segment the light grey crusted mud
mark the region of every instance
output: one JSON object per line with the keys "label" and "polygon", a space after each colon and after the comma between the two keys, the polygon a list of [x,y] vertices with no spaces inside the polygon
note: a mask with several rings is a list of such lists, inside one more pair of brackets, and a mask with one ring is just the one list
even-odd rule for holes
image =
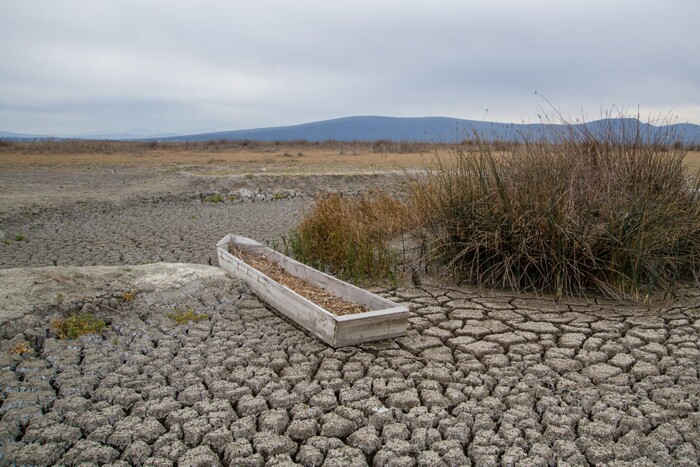
{"label": "light grey crusted mud", "polygon": [[100,166],[57,170],[38,168],[8,168],[0,172],[0,185],[3,195],[0,199],[0,268],[50,266],[71,266],[137,264],[157,262],[179,262],[216,264],[215,244],[225,235],[232,232],[264,242],[278,241],[295,226],[314,196],[327,192],[355,194],[372,189],[397,192],[397,179],[391,175],[307,175],[303,176],[263,175],[197,176],[177,171],[173,173],[166,169]]}
{"label": "light grey crusted mud", "polygon": [[[225,235],[233,231],[263,241],[277,241],[297,223],[306,203],[302,198],[239,203],[209,203],[198,200],[182,201],[128,202],[113,204],[91,203],[81,206],[37,209],[9,216],[4,220],[0,219],[0,225],[10,239],[7,243],[0,243],[0,268],[47,266],[73,266],[139,264],[158,262],[180,262],[216,265],[216,243]],[[22,241],[13,240],[16,234],[24,235]]]}
{"label": "light grey crusted mud", "polygon": [[[140,301],[146,304],[155,303],[176,305],[184,297],[199,296],[212,290],[225,290],[232,285],[227,275],[219,268],[197,264],[165,263],[154,263],[145,265],[131,266],[56,267],[0,269],[0,338],[7,339],[41,325],[48,317],[59,317],[73,313],[99,310],[108,321],[118,316],[117,309],[131,301],[137,293]],[[129,308],[124,313],[132,313]]]}
{"label": "light grey crusted mud", "polygon": [[[1,343],[0,464],[230,465],[586,465],[698,465],[700,450],[700,312],[696,306],[681,305],[657,312],[598,303],[564,303],[444,287],[410,288],[384,294],[412,309],[408,337],[335,350],[315,340],[269,310],[234,281],[211,288],[220,280],[214,276],[177,295],[139,291],[131,303],[111,303],[117,312],[94,310],[110,319],[111,328],[101,336],[84,337],[76,341],[58,341],[38,326]],[[180,327],[164,316],[174,305],[210,315],[205,320]],[[7,350],[22,338],[31,342],[35,353],[17,356]]]}

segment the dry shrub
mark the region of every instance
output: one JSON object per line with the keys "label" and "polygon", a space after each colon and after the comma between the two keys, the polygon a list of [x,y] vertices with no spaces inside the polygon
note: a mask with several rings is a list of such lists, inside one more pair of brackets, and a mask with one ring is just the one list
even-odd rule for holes
{"label": "dry shrub", "polygon": [[359,197],[346,197],[336,194],[331,194],[317,200],[315,205],[290,236],[287,246],[293,256],[300,261],[348,280],[357,282],[367,278],[397,280],[397,254],[389,248],[388,242],[406,231],[408,222],[412,217],[406,205],[397,199],[386,194],[366,195]]}
{"label": "dry shrub", "polygon": [[515,290],[552,291],[560,295],[582,295],[591,288],[613,297],[638,299],[657,292],[673,295],[678,281],[697,280],[700,267],[700,177],[686,173],[682,162],[686,153],[683,147],[671,144],[674,134],[661,135],[645,132],[638,121],[618,120],[601,129],[569,124],[557,135],[515,146],[507,154],[495,156],[490,145],[481,145],[476,153],[457,151],[422,178],[412,178],[412,201],[423,218],[432,258],[444,264],[460,278],[487,287],[506,287]]}
{"label": "dry shrub", "polygon": [[141,154],[153,151],[167,151],[187,153],[215,153],[235,151],[249,151],[255,153],[275,153],[285,149],[289,156],[303,157],[305,150],[310,151],[317,150],[365,153],[423,153],[455,146],[451,143],[371,141],[337,141],[331,140],[318,142],[301,140],[285,141],[227,140],[223,139],[206,141],[158,141],[74,140],[66,139],[56,140],[48,139],[33,141],[10,141],[0,139],[0,153],[33,154]]}

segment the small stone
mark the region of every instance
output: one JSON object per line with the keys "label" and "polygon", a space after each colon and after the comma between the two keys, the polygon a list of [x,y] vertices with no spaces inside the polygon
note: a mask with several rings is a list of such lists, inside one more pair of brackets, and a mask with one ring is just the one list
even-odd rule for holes
{"label": "small stone", "polygon": [[447,467],[447,465],[441,458],[439,454],[433,451],[424,451],[419,454],[417,461],[417,467]]}
{"label": "small stone", "polygon": [[469,337],[473,339],[478,339],[483,337],[492,333],[492,330],[485,326],[473,325],[470,324],[454,332],[459,336],[465,336]]}

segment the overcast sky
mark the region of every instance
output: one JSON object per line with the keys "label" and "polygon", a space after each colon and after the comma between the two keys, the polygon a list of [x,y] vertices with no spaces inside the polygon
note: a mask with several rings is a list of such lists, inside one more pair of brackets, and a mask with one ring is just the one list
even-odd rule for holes
{"label": "overcast sky", "polygon": [[52,134],[78,134],[109,130],[120,131],[144,128],[165,131],[227,130],[301,123],[351,115],[444,116],[495,121],[536,122],[541,111],[594,119],[613,105],[641,113],[642,119],[669,114],[681,122],[700,122],[700,0],[615,0],[353,1],[240,1],[120,0],[58,1],[0,0],[0,131]]}

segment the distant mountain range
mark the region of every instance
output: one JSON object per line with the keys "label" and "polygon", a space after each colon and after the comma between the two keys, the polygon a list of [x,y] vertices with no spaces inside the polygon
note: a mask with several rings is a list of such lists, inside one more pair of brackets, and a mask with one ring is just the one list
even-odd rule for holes
{"label": "distant mountain range", "polygon": [[[384,140],[414,142],[432,142],[453,143],[477,137],[490,141],[497,140],[504,141],[521,140],[525,138],[549,138],[566,129],[563,125],[542,123],[532,124],[521,123],[517,124],[477,121],[443,117],[418,117],[406,118],[371,116],[355,116],[295,125],[219,132],[178,135],[153,134],[146,130],[140,130],[140,134],[128,133],[107,133],[83,136],[79,139],[106,139],[117,140],[190,142],[224,140],[286,141],[303,140],[314,142],[331,140],[344,141],[371,141]],[[637,131],[652,137],[670,135],[672,141],[681,140],[685,142],[700,143],[700,125],[686,123],[682,124],[656,126],[626,118],[622,119],[606,119],[574,125],[574,129],[585,129],[598,136],[608,132],[632,135]],[[0,139],[22,141],[55,138],[51,136],[29,135],[0,132]]]}

